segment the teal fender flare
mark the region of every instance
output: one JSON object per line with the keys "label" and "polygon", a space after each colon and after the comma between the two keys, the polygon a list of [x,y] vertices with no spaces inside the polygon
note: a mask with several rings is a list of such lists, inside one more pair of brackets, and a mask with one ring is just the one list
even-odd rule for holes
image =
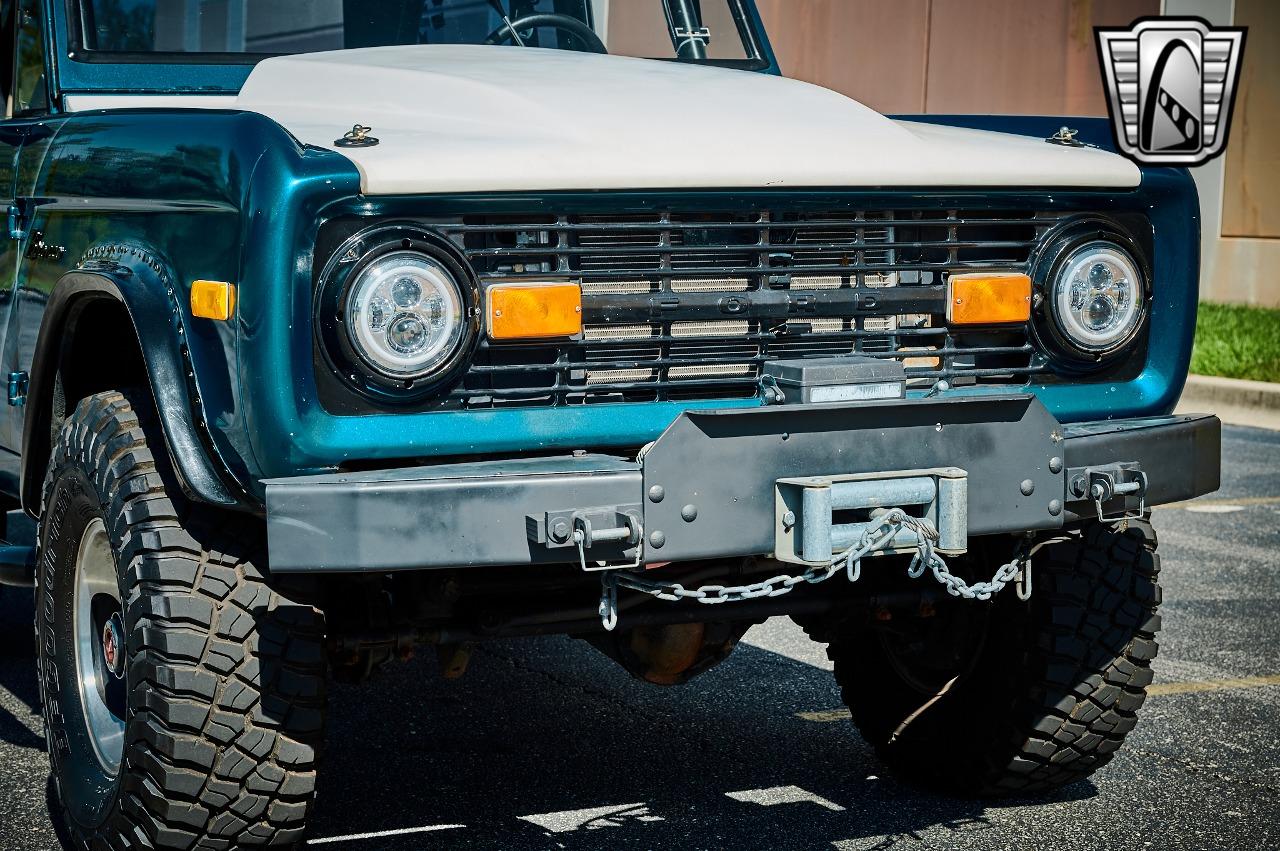
{"label": "teal fender flare", "polygon": [[52,404],[64,347],[74,338],[76,323],[96,300],[110,299],[123,306],[130,319],[170,458],[184,493],[197,501],[229,507],[249,507],[243,494],[220,457],[205,418],[188,351],[181,312],[173,300],[176,292],[171,272],[157,254],[140,245],[125,243],[91,247],[78,267],[62,275],[50,294],[37,339],[26,409],[22,451],[21,492],[23,509],[34,516],[39,513],[42,485],[52,442]]}

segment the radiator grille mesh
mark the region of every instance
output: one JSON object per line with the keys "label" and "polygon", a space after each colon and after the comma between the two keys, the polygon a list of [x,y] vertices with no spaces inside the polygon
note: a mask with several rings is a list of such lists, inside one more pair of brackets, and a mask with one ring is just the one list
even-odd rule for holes
{"label": "radiator grille mesh", "polygon": [[483,344],[470,371],[448,400],[456,407],[544,406],[636,401],[751,397],[758,393],[761,365],[771,359],[858,355],[901,359],[914,386],[928,386],[942,377],[953,383],[1022,385],[1045,368],[1024,327],[972,330],[947,328],[944,284],[949,274],[980,269],[1025,271],[1036,239],[1060,219],[1056,213],[936,210],[800,213],[763,210],[691,214],[472,216],[430,223],[463,249],[482,281],[566,278],[582,282],[585,331],[580,340],[551,344]]}

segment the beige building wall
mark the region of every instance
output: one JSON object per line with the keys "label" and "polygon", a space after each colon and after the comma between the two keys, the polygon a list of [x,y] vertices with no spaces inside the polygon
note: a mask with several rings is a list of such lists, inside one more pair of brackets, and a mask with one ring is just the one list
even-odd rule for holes
{"label": "beige building wall", "polygon": [[1250,28],[1227,153],[1194,172],[1202,198],[1202,298],[1280,307],[1280,85],[1280,0],[757,0],[784,73],[840,91],[886,113],[974,113],[1106,116],[1107,112],[1093,35],[1094,26],[1124,26],[1147,14],[1196,15],[1218,25],[1240,24]]}
{"label": "beige building wall", "polygon": [[1202,221],[1201,298],[1210,301],[1280,307],[1280,231],[1275,230],[1280,204],[1276,158],[1280,143],[1280,122],[1276,121],[1280,102],[1280,54],[1277,50],[1277,0],[1164,0],[1165,15],[1197,15],[1216,25],[1249,26],[1240,81],[1226,154],[1193,170],[1199,190]]}
{"label": "beige building wall", "polygon": [[1280,3],[1275,0],[1236,0],[1235,22],[1248,27],[1247,49],[1248,60],[1242,69],[1228,149],[1225,155],[1225,175],[1222,234],[1229,237],[1280,238],[1280,137]]}
{"label": "beige building wall", "polygon": [[883,112],[1106,115],[1106,108],[1093,38],[1093,26],[1128,24],[1137,17],[1159,13],[1160,0],[756,0],[785,74],[839,90]]}

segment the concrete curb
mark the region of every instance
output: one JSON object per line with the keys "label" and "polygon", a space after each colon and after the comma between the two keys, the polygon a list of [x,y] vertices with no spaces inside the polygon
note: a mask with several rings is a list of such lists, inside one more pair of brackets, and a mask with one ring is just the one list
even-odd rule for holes
{"label": "concrete curb", "polygon": [[1177,408],[1178,412],[1204,412],[1217,414],[1225,423],[1280,430],[1280,383],[1254,381],[1195,375],[1190,375]]}

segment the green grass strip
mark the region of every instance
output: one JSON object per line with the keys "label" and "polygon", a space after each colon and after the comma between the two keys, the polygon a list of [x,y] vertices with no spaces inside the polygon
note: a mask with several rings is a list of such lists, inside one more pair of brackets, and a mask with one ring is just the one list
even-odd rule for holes
{"label": "green grass strip", "polygon": [[1190,370],[1195,374],[1274,382],[1280,381],[1280,310],[1202,302],[1199,306],[1195,341]]}

